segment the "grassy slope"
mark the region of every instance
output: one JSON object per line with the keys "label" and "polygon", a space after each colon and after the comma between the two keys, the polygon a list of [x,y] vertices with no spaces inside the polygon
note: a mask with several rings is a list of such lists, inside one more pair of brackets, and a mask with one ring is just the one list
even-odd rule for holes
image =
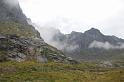
{"label": "grassy slope", "polygon": [[5,21],[1,22],[0,20],[0,34],[5,35],[15,35],[19,36],[32,37],[32,36],[36,37],[37,36],[37,32],[32,26],[28,25],[24,25],[16,22],[10,21]]}
{"label": "grassy slope", "polygon": [[52,63],[54,62],[46,63],[38,63],[34,61],[28,61],[19,63],[15,62],[8,62],[0,63],[0,82],[124,82],[124,70],[123,68],[115,69],[107,69],[99,68],[94,64],[83,63],[83,64],[74,65],[59,63]]}
{"label": "grassy slope", "polygon": [[[124,82],[124,69],[121,68],[117,69],[111,69],[101,68],[97,67],[97,65],[89,63],[85,63],[77,65],[64,64],[60,63],[43,63],[45,64],[38,63],[34,61],[27,61],[25,62],[18,63],[16,62],[6,62],[0,63],[0,82]],[[34,32],[33,33],[34,29],[30,27],[32,26],[26,26],[26,28],[21,24],[13,22],[0,22],[0,34],[7,35],[14,35],[30,37],[33,36],[37,36],[36,33],[36,31]],[[56,51],[56,49],[51,46],[48,46],[54,51]],[[6,53],[4,51],[0,51],[0,54]]]}

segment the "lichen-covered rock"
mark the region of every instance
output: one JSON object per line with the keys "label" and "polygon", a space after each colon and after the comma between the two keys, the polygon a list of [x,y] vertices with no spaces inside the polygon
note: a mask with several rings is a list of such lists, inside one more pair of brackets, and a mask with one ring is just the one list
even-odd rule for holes
{"label": "lichen-covered rock", "polygon": [[31,60],[36,60],[40,62],[47,62],[48,60],[53,61],[60,62],[64,62],[65,59],[66,61],[66,57],[64,56],[62,52],[51,46],[50,46],[43,41],[42,39],[38,38],[31,38],[23,37],[23,38],[19,36],[7,35],[6,36],[4,35],[5,36],[0,35],[0,53],[1,51],[0,56],[1,56],[0,61],[13,60],[20,62],[20,61]]}
{"label": "lichen-covered rock", "polygon": [[40,36],[40,34],[32,25],[28,24],[27,20],[28,20],[26,16],[23,13],[19,5],[18,0],[0,0],[0,62],[5,61],[9,61],[9,60],[13,61],[17,61],[19,62],[29,60],[35,60],[41,62],[53,61],[56,62],[63,62],[67,61],[69,62],[65,56],[64,56],[62,52],[51,46],[45,43],[43,39]]}

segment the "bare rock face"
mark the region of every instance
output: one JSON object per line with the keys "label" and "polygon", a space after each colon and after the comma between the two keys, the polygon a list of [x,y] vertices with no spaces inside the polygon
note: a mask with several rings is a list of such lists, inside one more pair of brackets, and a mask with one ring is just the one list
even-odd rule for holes
{"label": "bare rock face", "polygon": [[11,60],[17,61],[19,62],[27,60],[36,60],[40,62],[47,62],[48,60],[57,61],[63,62],[67,59],[66,58],[61,51],[59,51],[55,48],[51,47],[45,43],[42,39],[38,38],[33,38],[21,37],[13,35],[8,35],[6,36],[0,35],[0,61],[4,61]]}
{"label": "bare rock face", "polygon": [[[73,30],[73,32],[69,34],[65,34],[59,33],[54,36],[52,41],[54,41],[54,43],[58,44],[64,47],[62,49],[60,47],[60,50],[62,50],[66,55],[71,57],[77,60],[116,60],[120,58],[124,58],[124,39],[119,38],[115,36],[111,36],[102,34],[98,29],[92,28],[91,29],[86,31],[86,32],[83,33],[79,32],[74,32]],[[55,45],[55,46],[59,48],[59,47]],[[64,46],[62,45],[65,44]]]}
{"label": "bare rock face", "polygon": [[20,8],[18,0],[0,0],[0,21],[14,21],[22,23],[27,24],[27,18],[26,17],[22,12],[21,8]]}
{"label": "bare rock face", "polygon": [[27,19],[25,15],[23,13],[19,5],[18,0],[0,0],[0,62],[9,61],[9,60],[13,61],[17,61],[19,62],[27,60],[35,60],[41,62],[53,61],[58,62],[71,62],[74,60],[69,60],[62,52],[51,46],[44,42],[44,40],[40,37],[40,33],[31,25],[30,26],[27,22]]}

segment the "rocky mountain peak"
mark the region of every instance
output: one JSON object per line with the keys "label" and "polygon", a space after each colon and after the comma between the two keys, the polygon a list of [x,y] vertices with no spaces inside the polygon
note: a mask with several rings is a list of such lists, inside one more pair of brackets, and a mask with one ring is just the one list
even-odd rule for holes
{"label": "rocky mountain peak", "polygon": [[72,31],[71,33],[72,35],[83,34],[81,32]]}
{"label": "rocky mountain peak", "polygon": [[54,43],[58,43],[60,44],[58,47],[58,45],[53,45],[59,49],[59,46],[62,46],[63,46],[64,43],[64,47],[61,49],[59,50],[61,50],[66,54],[71,57],[75,59],[82,59],[87,60],[92,59],[90,60],[102,59],[106,57],[109,58],[117,56],[119,52],[119,56],[120,55],[123,53],[124,47],[124,40],[119,38],[115,36],[107,35],[102,34],[99,30],[95,28],[91,28],[91,29],[84,32],[84,33],[72,31],[70,34],[66,34],[62,36],[58,36],[56,37],[57,39],[52,38],[54,39],[52,40],[56,42]]}
{"label": "rocky mountain peak", "polygon": [[99,30],[95,28],[91,28],[91,29],[87,31],[86,30],[84,34],[88,34],[95,35],[102,35],[102,34]]}
{"label": "rocky mountain peak", "polygon": [[0,0],[0,21],[13,21],[25,24],[27,23],[27,19],[25,15],[23,13],[21,8],[20,7],[18,0]]}

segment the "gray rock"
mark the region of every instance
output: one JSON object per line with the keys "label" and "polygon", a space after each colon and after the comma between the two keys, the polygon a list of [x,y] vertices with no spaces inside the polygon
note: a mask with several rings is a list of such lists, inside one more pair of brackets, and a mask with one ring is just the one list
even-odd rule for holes
{"label": "gray rock", "polygon": [[23,13],[19,5],[18,0],[0,0],[0,62],[2,61],[6,61],[8,60],[22,62],[20,61],[31,60],[35,60],[40,62],[55,61],[61,62],[65,62],[66,58],[62,52],[51,46],[44,42],[44,41],[40,36],[40,34],[34,27],[27,23],[27,19],[29,23],[29,20]]}
{"label": "gray rock", "polygon": [[[10,0],[0,0],[0,21],[10,21],[11,19],[12,21],[20,22],[20,23],[27,24],[27,19],[26,16],[22,12],[21,8],[20,7],[18,2],[18,0],[11,0],[11,1]],[[16,5],[14,5],[14,2]],[[14,5],[14,6],[13,5]]]}
{"label": "gray rock", "polygon": [[[79,32],[77,32],[73,31],[72,33],[68,34],[63,34],[60,32],[56,34],[55,35],[52,39],[53,43],[59,44],[57,46],[53,44],[54,46],[63,51],[65,55],[73,58],[73,59],[80,60],[107,60],[112,59],[114,58],[115,60],[117,56],[119,58],[120,55],[124,53],[124,45],[123,47],[124,43],[124,40],[115,36],[110,36],[102,34],[98,29],[92,28],[91,29],[83,33]],[[90,46],[93,42],[95,42],[94,45]],[[121,45],[122,43],[123,45]],[[99,43],[96,43],[97,42]]]}
{"label": "gray rock", "polygon": [[37,56],[37,61],[43,63],[49,62],[47,61],[49,60],[45,57],[41,56]]}

